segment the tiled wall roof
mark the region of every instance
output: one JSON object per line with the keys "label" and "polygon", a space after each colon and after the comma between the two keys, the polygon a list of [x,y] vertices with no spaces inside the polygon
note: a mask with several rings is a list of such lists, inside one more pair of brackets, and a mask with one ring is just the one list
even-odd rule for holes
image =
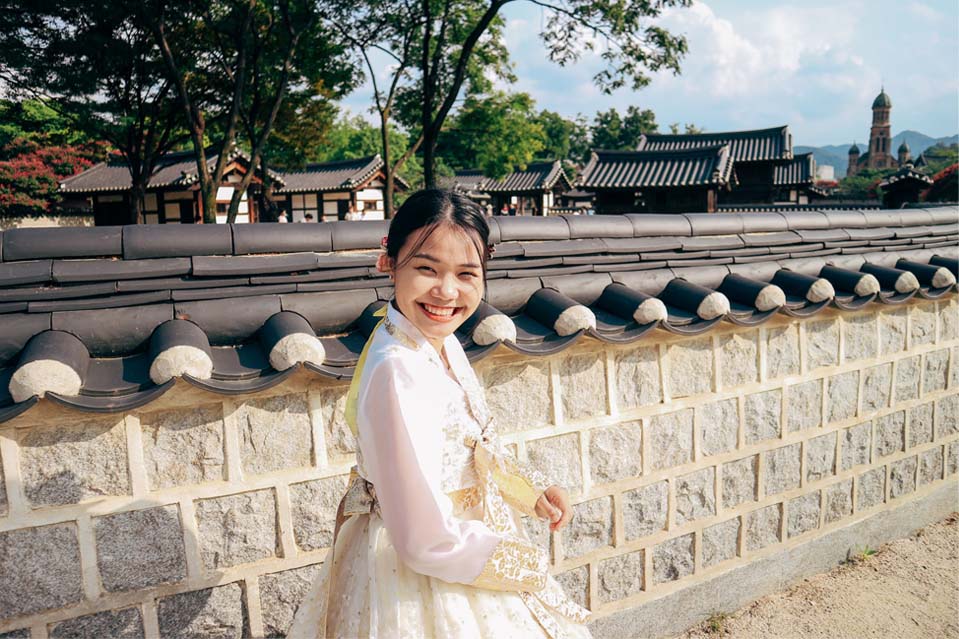
{"label": "tiled wall roof", "polygon": [[[373,268],[380,240],[387,230],[387,221],[360,221],[302,225],[265,224],[19,229],[5,231],[0,238],[0,422],[34,406],[40,396],[86,411],[118,411],[140,406],[165,393],[177,378],[218,393],[243,393],[279,383],[300,364],[321,375],[348,379],[375,319],[371,313],[391,297],[390,282]],[[780,312],[795,316],[811,315],[830,305],[849,311],[870,303],[899,304],[915,296],[936,298],[955,291],[959,209],[951,206],[925,209],[777,213],[526,217],[495,217],[490,221],[497,252],[490,263],[487,300],[458,334],[470,358],[481,358],[500,344],[533,356],[558,352],[584,336],[622,344],[654,335],[657,328],[680,334],[699,334],[724,321],[748,325],[761,323]]]}

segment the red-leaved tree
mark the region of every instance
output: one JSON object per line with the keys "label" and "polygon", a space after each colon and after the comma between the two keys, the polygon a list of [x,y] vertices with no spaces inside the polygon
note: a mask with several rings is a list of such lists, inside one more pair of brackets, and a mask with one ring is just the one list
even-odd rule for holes
{"label": "red-leaved tree", "polygon": [[96,143],[79,146],[58,146],[42,147],[36,141],[19,138],[0,149],[0,167],[0,216],[41,214],[50,211],[59,202],[58,181],[82,171],[104,157],[106,153],[106,144]]}

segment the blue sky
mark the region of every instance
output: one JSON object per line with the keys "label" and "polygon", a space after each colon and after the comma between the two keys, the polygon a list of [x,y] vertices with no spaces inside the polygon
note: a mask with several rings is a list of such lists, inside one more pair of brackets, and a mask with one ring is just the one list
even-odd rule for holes
{"label": "blue sky", "polygon": [[[952,1],[885,0],[837,2],[814,0],[792,3],[751,0],[705,0],[683,9],[669,10],[657,21],[672,32],[686,34],[690,50],[683,63],[682,75],[656,74],[648,87],[637,92],[625,88],[606,96],[593,86],[591,78],[603,66],[599,50],[585,53],[577,64],[562,68],[549,61],[537,34],[545,18],[543,9],[526,1],[508,5],[503,14],[507,22],[507,41],[519,81],[503,89],[529,92],[539,106],[570,116],[582,113],[591,119],[595,111],[636,105],[654,110],[662,130],[671,122],[690,122],[712,131],[790,125],[795,144],[818,146],[868,140],[871,102],[883,84],[893,103],[892,120],[893,134],[909,128],[938,138],[959,132],[959,3]],[[371,91],[365,87],[346,100],[346,106],[357,113],[366,110]]]}

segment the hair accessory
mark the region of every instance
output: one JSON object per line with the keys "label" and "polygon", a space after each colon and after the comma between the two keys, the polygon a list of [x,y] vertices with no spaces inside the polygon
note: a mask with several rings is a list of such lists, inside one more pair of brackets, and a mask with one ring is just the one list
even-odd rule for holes
{"label": "hair accessory", "polygon": [[488,244],[486,251],[486,258],[488,259],[494,254],[496,249],[494,245],[491,243],[492,244]]}
{"label": "hair accessory", "polygon": [[387,237],[386,235],[382,237],[380,244],[381,248],[386,249],[388,244],[388,235]]}

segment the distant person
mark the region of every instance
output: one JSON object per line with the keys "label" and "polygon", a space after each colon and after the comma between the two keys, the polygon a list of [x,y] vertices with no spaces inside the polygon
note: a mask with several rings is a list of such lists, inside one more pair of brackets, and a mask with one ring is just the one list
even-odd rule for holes
{"label": "distant person", "polygon": [[515,204],[511,204],[509,207],[508,211],[508,215],[513,216],[517,215],[517,209]]}
{"label": "distant person", "polygon": [[308,223],[314,221],[314,216],[313,214],[308,212],[304,214],[303,220]]}
{"label": "distant person", "polygon": [[279,223],[288,223],[289,221],[286,212],[282,211],[281,210],[278,214],[277,221]]}
{"label": "distant person", "polygon": [[499,214],[504,216],[510,214],[509,211],[507,204],[504,203],[501,208]]}
{"label": "distant person", "polygon": [[487,203],[485,207],[485,213],[487,217],[491,217],[492,216],[494,212],[493,207],[491,203]]}

